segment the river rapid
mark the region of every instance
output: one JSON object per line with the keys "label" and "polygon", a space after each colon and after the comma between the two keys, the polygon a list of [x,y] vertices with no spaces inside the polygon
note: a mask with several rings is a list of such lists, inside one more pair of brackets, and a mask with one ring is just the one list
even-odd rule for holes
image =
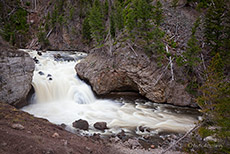
{"label": "river rapid", "polygon": [[[168,132],[183,133],[194,127],[194,123],[197,122],[198,114],[196,110],[186,108],[176,107],[171,105],[154,103],[146,100],[137,99],[131,102],[124,99],[117,100],[107,99],[100,99],[96,98],[90,86],[78,78],[78,77],[74,68],[76,64],[80,62],[81,58],[85,57],[86,53],[72,52],[48,51],[39,56],[35,50],[22,50],[28,53],[37,61],[33,77],[32,85],[35,91],[34,95],[31,98],[31,103],[27,106],[23,107],[22,110],[35,116],[47,119],[51,122],[57,124],[65,124],[68,130],[73,131],[77,130],[71,126],[73,122],[80,119],[87,120],[89,124],[89,131],[82,131],[86,134],[92,134],[96,132],[99,132],[103,134],[112,134],[117,133],[123,130],[128,133],[137,135],[150,134],[156,134],[160,132]],[[105,130],[105,132],[101,132],[92,126],[97,122],[106,122],[109,129]],[[139,130],[140,125],[149,131],[143,132]]]}

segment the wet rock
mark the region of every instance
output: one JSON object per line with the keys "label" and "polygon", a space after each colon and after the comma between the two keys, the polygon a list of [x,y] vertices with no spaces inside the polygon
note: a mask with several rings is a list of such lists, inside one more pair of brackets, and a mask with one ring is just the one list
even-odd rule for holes
{"label": "wet rock", "polygon": [[35,56],[33,59],[36,64],[40,63],[39,62],[39,61]]}
{"label": "wet rock", "polygon": [[59,54],[55,54],[54,57],[56,59],[60,59],[61,57],[61,55]]}
{"label": "wet rock", "polygon": [[21,130],[25,129],[23,125],[19,124],[13,124],[10,126],[14,129]]}
{"label": "wet rock", "polygon": [[126,135],[124,130],[121,131],[121,132],[117,134],[117,137],[122,140],[125,140],[126,139]]}
{"label": "wet rock", "polygon": [[65,55],[58,54],[54,55],[55,60],[58,61],[69,61],[67,62],[71,61],[74,61],[74,58],[66,55]]}
{"label": "wet rock", "polygon": [[150,128],[145,127],[141,126],[139,126],[138,129],[139,131],[143,132],[147,131],[145,132],[150,132]]}
{"label": "wet rock", "polygon": [[38,51],[37,54],[40,56],[42,56],[42,52]]}
{"label": "wet rock", "polygon": [[142,126],[139,126],[139,130],[142,132],[146,131],[144,130],[146,129]]}
{"label": "wet rock", "polygon": [[146,135],[142,137],[146,140],[149,140],[150,138],[150,136],[148,135]]}
{"label": "wet rock", "polygon": [[47,77],[51,77],[53,75],[49,74],[48,73]]}
{"label": "wet rock", "polygon": [[106,129],[108,129],[107,124],[106,122],[97,122],[94,124],[94,128],[96,128],[96,129],[104,131]]}
{"label": "wet rock", "polygon": [[38,74],[41,75],[46,75],[41,71],[39,71]]}
{"label": "wet rock", "polygon": [[0,102],[6,103],[18,107],[22,107],[28,104],[29,103],[25,100],[31,88],[31,84],[33,75],[33,73],[35,66],[33,59],[29,56],[29,54],[22,51],[17,50],[11,47],[5,42],[3,41],[1,37],[0,38],[0,47],[1,45],[0,52]]}
{"label": "wet rock", "polygon": [[100,138],[100,134],[98,133],[94,133],[92,137],[92,139],[97,140],[101,139]]}
{"label": "wet rock", "polygon": [[59,126],[64,129],[65,129],[67,125],[63,123]]}
{"label": "wet rock", "polygon": [[88,122],[85,120],[79,119],[81,120],[78,120],[72,123],[72,126],[79,129],[84,130],[88,130],[89,126]]}

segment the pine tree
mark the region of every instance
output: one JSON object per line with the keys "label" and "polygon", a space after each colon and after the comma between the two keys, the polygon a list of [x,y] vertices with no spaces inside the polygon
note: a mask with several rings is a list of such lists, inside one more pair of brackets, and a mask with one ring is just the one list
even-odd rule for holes
{"label": "pine tree", "polygon": [[91,40],[92,39],[91,36],[91,29],[89,23],[89,17],[86,17],[83,22],[82,27],[83,37],[87,40]]}
{"label": "pine tree", "polygon": [[153,11],[153,7],[151,3],[153,1],[149,0],[141,0],[143,1],[135,0],[131,0],[126,6],[124,10],[124,17],[126,29],[127,29],[129,33],[131,38],[140,38],[144,39],[149,45],[149,42],[152,38],[152,34],[153,26],[152,21],[153,21],[152,17]]}
{"label": "pine tree", "polygon": [[115,26],[118,31],[121,31],[124,27],[124,23],[123,14],[122,16],[123,9],[122,5],[123,3],[118,0],[116,0],[114,4],[113,13],[114,18]]}
{"label": "pine tree", "polygon": [[157,26],[161,26],[160,25],[163,21],[163,12],[162,5],[160,1],[157,1],[156,4],[154,12],[153,11],[155,23]]}
{"label": "pine tree", "polygon": [[164,32],[160,29],[160,25],[163,21],[163,12],[162,5],[160,1],[157,1],[156,4],[155,8],[154,6],[153,16],[153,20],[156,26],[152,28],[154,29],[152,35],[150,32],[150,37],[153,41],[152,45],[153,49],[153,51],[155,51],[160,55],[162,55],[157,58],[160,60],[164,59],[163,58],[163,54],[165,53],[165,49],[164,49],[165,47],[163,43]]}
{"label": "pine tree", "polygon": [[95,41],[97,44],[101,44],[104,38],[105,31],[104,20],[103,8],[101,2],[99,0],[95,0],[93,5],[90,11],[89,16],[89,21],[91,36]]}
{"label": "pine tree", "polygon": [[197,39],[196,38],[195,33],[196,35],[196,31],[200,23],[200,18],[198,18],[194,24],[193,29],[192,27],[192,32],[191,37],[188,41],[187,45],[188,45],[187,49],[183,54],[183,55],[186,60],[184,63],[187,68],[188,72],[192,73],[195,66],[197,66],[197,65],[200,60],[199,55],[198,55],[201,50],[200,46],[199,48],[199,43]]}
{"label": "pine tree", "polygon": [[225,10],[226,12],[225,5],[225,0],[213,0],[213,2],[209,8],[205,17],[205,35],[206,41],[211,48],[212,55],[215,55],[218,51],[222,57],[223,54],[224,56],[224,52],[225,52],[222,47],[223,47],[223,35],[224,23],[223,25]]}
{"label": "pine tree", "polygon": [[[208,66],[207,74],[207,78],[204,84],[199,88],[202,95],[198,97],[197,102],[199,106],[200,106],[205,117],[204,121],[204,125],[200,128],[199,132],[202,137],[207,137],[208,135],[212,135],[219,139],[218,140],[215,144],[211,143],[215,146],[218,145],[222,145],[222,148],[214,148],[215,152],[213,150],[213,153],[229,153],[230,151],[228,144],[230,140],[230,134],[229,130],[230,126],[230,114],[229,110],[230,106],[229,101],[230,103],[230,83],[225,77],[223,71],[224,66],[223,62],[219,53],[217,53],[213,58],[209,67]],[[217,127],[217,129],[213,130],[208,129],[211,126]]]}
{"label": "pine tree", "polygon": [[127,3],[123,12],[124,20],[124,24],[127,30],[131,37],[133,37],[133,31],[137,23],[136,24],[137,20],[137,14],[134,3],[131,1],[127,2],[125,3]]}

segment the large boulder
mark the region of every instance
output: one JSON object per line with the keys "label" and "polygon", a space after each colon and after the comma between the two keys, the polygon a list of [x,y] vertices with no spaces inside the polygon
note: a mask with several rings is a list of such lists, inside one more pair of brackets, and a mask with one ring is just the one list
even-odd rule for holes
{"label": "large boulder", "polygon": [[[159,67],[156,60],[151,59],[141,50],[136,49],[136,53],[126,46],[121,45],[113,52],[113,56],[109,56],[107,53],[108,49],[106,47],[97,49],[86,57],[87,58],[83,60],[77,64],[75,68],[79,77],[89,83],[92,87],[95,92],[99,95],[103,94],[107,94],[114,91],[136,91],[150,100],[155,102],[162,103],[168,103],[180,106],[190,106],[194,107],[197,105],[192,101],[192,97],[188,94],[186,90],[187,82],[184,78],[181,70],[174,65],[174,74],[178,80],[179,81],[175,81],[171,81],[171,74],[169,69],[165,69],[168,62],[166,60],[163,67]],[[178,82],[183,79],[183,82]]]}
{"label": "large boulder", "polygon": [[26,53],[25,52],[14,49],[11,47],[4,41],[0,37],[0,91],[0,102],[3,102],[17,107],[21,107],[27,104],[26,98],[31,88],[31,85],[33,73],[35,66],[32,58]]}
{"label": "large boulder", "polygon": [[88,130],[89,129],[89,125],[87,121],[85,120],[80,119],[72,123],[72,126],[79,129],[84,130]]}
{"label": "large boulder", "polygon": [[96,128],[96,129],[104,131],[106,129],[108,129],[107,124],[106,122],[97,122],[94,124],[94,128]]}

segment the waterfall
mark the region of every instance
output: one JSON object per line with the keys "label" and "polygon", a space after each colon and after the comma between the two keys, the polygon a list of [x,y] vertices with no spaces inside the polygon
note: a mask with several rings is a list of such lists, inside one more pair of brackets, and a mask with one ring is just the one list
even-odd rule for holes
{"label": "waterfall", "polygon": [[[35,90],[35,96],[31,104],[21,109],[30,113],[37,117],[47,118],[51,123],[60,124],[64,123],[70,127],[75,120],[82,119],[87,120],[90,125],[90,131],[94,132],[93,123],[100,121],[107,122],[109,129],[104,133],[112,133],[120,131],[120,129],[124,129],[128,131],[136,130],[136,133],[142,133],[136,129],[140,126],[147,127],[154,131],[163,131],[184,132],[192,128],[196,119],[194,116],[178,112],[179,113],[173,112],[164,107],[168,105],[153,105],[153,103],[146,101],[146,104],[135,102],[131,103],[121,102],[105,99],[97,99],[92,92],[91,87],[78,78],[74,69],[75,65],[79,62],[78,58],[81,53],[75,53],[69,54],[62,52],[47,52],[42,54],[42,56],[37,55],[37,52],[32,50],[23,50],[29,53],[34,58],[35,56],[38,61],[34,72],[32,84]],[[55,59],[55,54],[60,54],[65,56],[72,57],[75,61],[66,61],[59,59]]]}

